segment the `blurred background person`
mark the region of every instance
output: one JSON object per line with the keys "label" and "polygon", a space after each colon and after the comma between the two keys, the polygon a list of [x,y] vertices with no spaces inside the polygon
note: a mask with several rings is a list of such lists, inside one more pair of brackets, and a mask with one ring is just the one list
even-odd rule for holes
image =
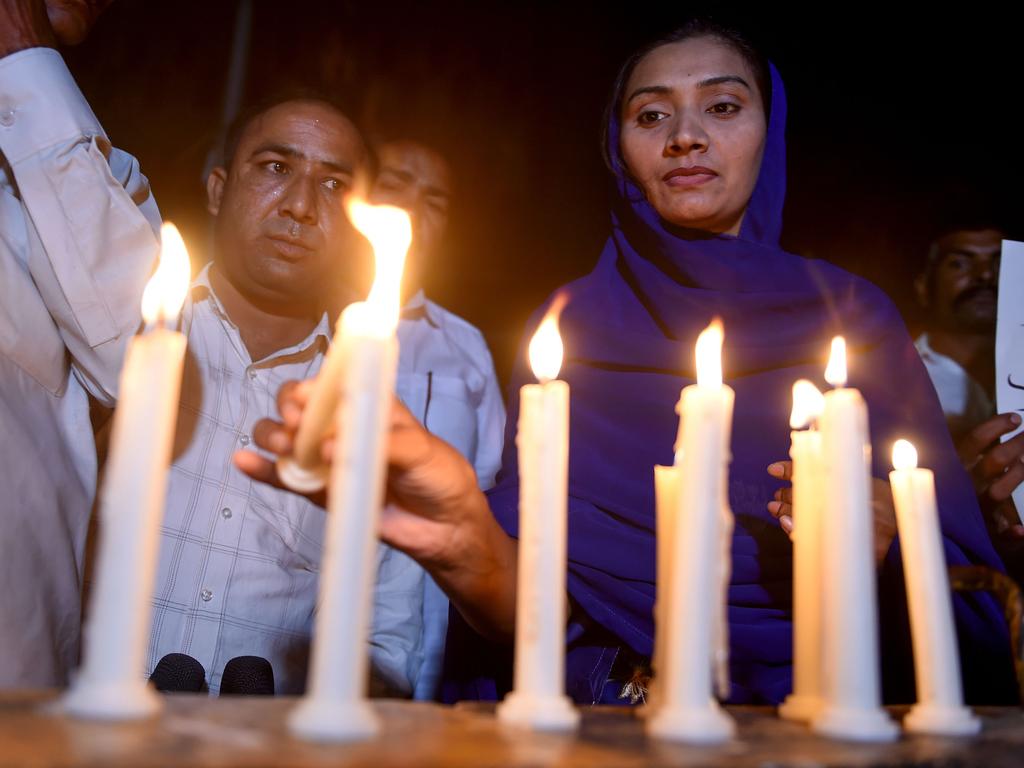
{"label": "blurred background person", "polygon": [[[377,144],[377,170],[371,193],[372,202],[393,204],[410,212],[413,228],[413,241],[403,276],[403,308],[397,332],[401,347],[396,388],[399,397],[427,430],[451,444],[473,465],[481,489],[491,488],[501,463],[505,410],[490,351],[482,334],[474,326],[430,300],[423,289],[424,278],[439,259],[444,245],[454,193],[452,168],[443,155],[429,145],[412,139],[400,139]],[[440,678],[447,624],[448,599],[429,575],[425,575],[423,601],[423,662],[415,687],[415,698],[435,699]]]}
{"label": "blurred background person", "polygon": [[958,452],[975,485],[990,532],[1011,574],[1020,580],[1020,542],[1024,540],[1024,530],[1010,494],[1024,481],[1024,432],[1003,443],[1000,438],[1020,427],[1021,415],[1016,413],[995,414],[995,347],[999,268],[1003,230],[985,221],[945,230],[931,243],[923,272],[914,280],[915,294],[924,318],[924,330],[914,342],[933,384]]}

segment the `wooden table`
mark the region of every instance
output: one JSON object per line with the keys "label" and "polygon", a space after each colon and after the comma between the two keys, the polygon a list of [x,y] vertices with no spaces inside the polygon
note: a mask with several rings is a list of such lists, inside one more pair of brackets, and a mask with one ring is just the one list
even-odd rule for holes
{"label": "wooden table", "polygon": [[153,720],[131,724],[105,724],[72,720],[52,711],[55,694],[46,691],[0,694],[0,766],[88,766],[145,768],[149,766],[364,766],[371,768],[411,766],[494,767],[557,766],[588,768],[630,768],[634,766],[798,766],[973,766],[1024,766],[1024,711],[1017,709],[982,709],[983,734],[970,740],[905,736],[889,745],[862,745],[819,739],[804,728],[778,719],[771,708],[730,708],[739,725],[739,739],[726,746],[711,748],[660,743],[644,737],[642,719],[634,709],[585,708],[580,733],[566,736],[527,733],[503,726],[494,717],[492,705],[448,707],[402,701],[382,701],[374,703],[383,721],[383,733],[374,740],[344,745],[315,745],[294,739],[285,728],[285,717],[297,700],[289,698],[238,697],[220,699],[194,695],[167,695],[163,713]]}

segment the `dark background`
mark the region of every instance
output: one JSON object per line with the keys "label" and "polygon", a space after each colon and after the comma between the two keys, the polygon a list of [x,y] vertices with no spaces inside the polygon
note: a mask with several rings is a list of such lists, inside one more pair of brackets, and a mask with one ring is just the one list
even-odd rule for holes
{"label": "dark background", "polygon": [[[556,286],[590,270],[607,235],[607,180],[600,156],[599,137],[605,99],[618,66],[631,50],[696,13],[712,13],[726,22],[739,23],[766,49],[786,80],[789,102],[789,179],[784,244],[790,251],[829,259],[874,281],[890,293],[915,325],[910,284],[935,230],[985,210],[1015,233],[1022,202],[1021,31],[1007,9],[976,3],[904,16],[893,15],[896,4],[758,5],[759,10],[737,10],[735,4],[532,2],[433,2],[253,0],[244,90],[246,103],[291,84],[330,89],[370,134],[422,136],[450,155],[459,183],[448,249],[428,275],[428,294],[480,327],[491,343],[500,375],[507,375],[525,318]],[[221,129],[228,66],[238,3],[228,0],[118,0],[101,18],[87,43],[66,53],[71,68],[115,144],[139,157],[165,217],[181,225],[197,262],[204,258],[207,232],[202,173]]]}

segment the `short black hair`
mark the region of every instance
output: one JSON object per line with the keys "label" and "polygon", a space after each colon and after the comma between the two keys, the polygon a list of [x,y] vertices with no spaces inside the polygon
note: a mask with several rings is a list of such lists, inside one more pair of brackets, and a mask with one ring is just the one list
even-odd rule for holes
{"label": "short black hair", "polygon": [[279,105],[292,102],[311,102],[325,105],[355,125],[344,104],[332,94],[322,90],[301,86],[279,90],[264,98],[252,103],[239,112],[225,130],[219,163],[224,169],[229,169],[234,159],[241,139],[248,127],[259,117]]}
{"label": "short black hair", "polygon": [[770,67],[769,60],[762,50],[740,29],[720,22],[709,16],[699,16],[693,18],[671,32],[648,43],[637,50],[627,58],[621,67],[614,82],[610,98],[606,105],[602,134],[602,154],[609,169],[614,170],[615,166],[610,151],[619,152],[618,148],[611,150],[608,146],[608,127],[612,119],[620,114],[627,84],[637,65],[653,51],[663,46],[694,38],[709,37],[717,38],[731,47],[745,59],[752,69],[761,96],[766,117],[770,117],[772,94]]}

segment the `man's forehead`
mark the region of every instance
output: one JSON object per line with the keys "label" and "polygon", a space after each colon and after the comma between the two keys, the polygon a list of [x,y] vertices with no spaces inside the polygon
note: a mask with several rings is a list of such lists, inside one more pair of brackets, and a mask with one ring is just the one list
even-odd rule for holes
{"label": "man's forehead", "polygon": [[437,152],[427,147],[411,142],[396,142],[383,145],[378,151],[380,166],[380,173],[391,173],[435,188],[444,193],[451,193],[451,174],[446,160]]}
{"label": "man's forehead", "polygon": [[312,154],[323,154],[326,150],[329,154],[342,153],[350,161],[360,159],[365,151],[362,139],[352,122],[336,109],[327,104],[309,101],[291,101],[275,105],[253,118],[240,139],[240,145],[251,147],[268,143],[298,146]]}
{"label": "man's forehead", "polygon": [[993,229],[983,229],[981,230],[963,230],[951,233],[941,238],[937,243],[938,250],[943,256],[960,253],[973,254],[998,253],[1001,249],[1001,242],[1004,236],[1000,231]]}

